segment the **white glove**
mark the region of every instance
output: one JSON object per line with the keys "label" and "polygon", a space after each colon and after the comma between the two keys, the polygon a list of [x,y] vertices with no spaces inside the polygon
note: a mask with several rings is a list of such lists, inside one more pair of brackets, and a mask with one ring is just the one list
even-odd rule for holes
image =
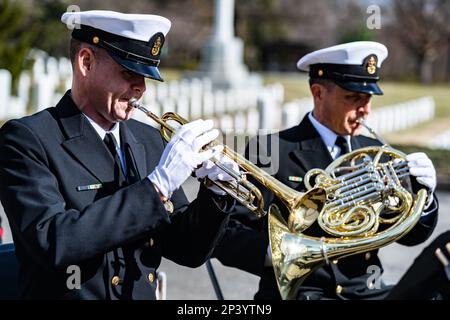
{"label": "white glove", "polygon": [[416,177],[417,182],[428,188],[428,189],[432,194],[435,190],[436,186],[436,172],[431,160],[430,160],[426,154],[422,152],[413,153],[406,156],[406,160],[408,161],[409,170],[411,175]]}
{"label": "white glove", "polygon": [[[436,177],[436,172],[432,162],[425,153],[421,152],[416,152],[418,153],[413,153],[406,156],[406,159],[408,162],[409,171],[411,175],[416,177],[417,182],[426,187],[429,195],[427,203],[425,206],[425,210],[428,209],[433,202],[433,193],[435,190],[437,182]],[[425,211],[423,215],[427,215]]]}
{"label": "white glove", "polygon": [[153,184],[159,189],[163,196],[170,197],[173,192],[178,189],[198,166],[223,150],[223,146],[218,146],[205,151],[201,151],[201,148],[215,139],[219,136],[219,131],[215,129],[211,130],[213,127],[213,120],[196,120],[180,127],[165,148],[158,165],[148,177]]}
{"label": "white glove", "polygon": [[[219,180],[220,181],[231,181],[234,179],[230,175],[221,169],[210,160],[206,160],[208,161],[203,162],[202,167],[198,169],[195,173],[198,178],[203,178],[207,176],[210,180],[215,181]],[[237,173],[239,172],[239,167],[237,163],[232,160],[227,156],[222,154],[220,154],[214,158],[220,162],[220,163],[229,169]],[[215,185],[213,184],[207,187],[216,194],[220,195],[224,195],[227,193]]]}

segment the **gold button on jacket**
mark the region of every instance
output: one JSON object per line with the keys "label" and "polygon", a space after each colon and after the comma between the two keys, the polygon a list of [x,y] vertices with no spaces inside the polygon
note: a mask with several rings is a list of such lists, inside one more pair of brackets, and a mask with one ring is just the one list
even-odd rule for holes
{"label": "gold button on jacket", "polygon": [[343,289],[342,286],[338,285],[337,284],[336,290],[336,294],[340,294],[341,293]]}
{"label": "gold button on jacket", "polygon": [[119,277],[118,276],[114,276],[111,280],[112,285],[115,286],[119,285],[119,284],[121,281]]}

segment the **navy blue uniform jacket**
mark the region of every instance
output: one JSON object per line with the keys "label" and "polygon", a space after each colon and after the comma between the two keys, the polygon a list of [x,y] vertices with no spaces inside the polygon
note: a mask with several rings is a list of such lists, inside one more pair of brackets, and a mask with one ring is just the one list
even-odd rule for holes
{"label": "navy blue uniform jacket", "polygon": [[[253,161],[257,160],[257,166],[279,168],[273,176],[291,188],[301,192],[305,191],[304,181],[291,181],[290,176],[303,178],[310,169],[317,168],[325,169],[333,160],[322,139],[306,116],[299,125],[262,139],[258,137],[257,144],[258,148],[247,148],[246,157]],[[260,286],[255,299],[280,299],[272,267],[263,267],[268,241],[266,219],[258,221],[250,215],[248,209],[242,206],[236,206],[236,212],[230,222],[224,237],[213,254],[225,265],[236,267],[261,276]],[[359,299],[382,298],[387,294],[389,287],[383,287],[379,290],[367,288],[367,279],[374,274],[368,272],[368,266],[378,266],[382,272],[381,262],[377,254],[378,250],[374,250],[363,254],[359,254],[342,259],[338,263],[320,268],[306,279],[299,294],[299,299],[320,299],[324,297],[339,299]],[[397,242],[406,245],[413,245],[423,242],[431,235],[437,221],[438,204],[436,199],[429,210],[429,214],[420,220],[412,230]],[[352,149],[381,145],[380,141],[364,136],[351,137]],[[315,237],[328,236],[320,228],[316,222],[304,232]],[[276,200],[273,194],[257,182],[252,180],[263,192],[266,206]],[[278,165],[273,164],[268,157],[261,160],[261,155],[280,160]],[[279,145],[279,150],[270,150],[270,145]],[[271,139],[279,139],[278,144],[271,143]],[[274,156],[274,152],[279,152],[279,156]],[[338,286],[343,290],[336,290]]]}
{"label": "navy blue uniform jacket", "polygon": [[[134,120],[120,123],[122,147],[127,161],[129,184],[118,190],[114,187],[114,159],[96,132],[72,101],[69,90],[56,106],[24,118],[7,122],[0,131],[0,199],[10,222],[20,267],[20,286],[24,298],[45,299],[155,299],[156,282],[152,281],[162,256],[188,267],[199,267],[209,256],[227,220],[227,215],[219,210],[208,190],[201,188],[198,199],[189,204],[182,190],[175,192],[172,198],[175,208],[174,214],[169,216],[151,182],[146,178],[159,162],[165,143],[156,129]],[[68,279],[73,273],[71,265],[79,266],[81,273],[81,289],[69,289],[67,285]],[[102,183],[102,188],[78,192],[77,187]],[[121,281],[111,281],[116,275]]]}

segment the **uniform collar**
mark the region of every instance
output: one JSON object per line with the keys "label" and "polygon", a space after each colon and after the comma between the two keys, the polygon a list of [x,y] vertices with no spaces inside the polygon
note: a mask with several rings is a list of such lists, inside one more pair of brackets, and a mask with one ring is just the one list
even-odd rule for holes
{"label": "uniform collar", "polygon": [[107,133],[112,133],[117,142],[119,146],[121,146],[120,133],[120,128],[119,123],[116,122],[110,130],[105,130],[92,119],[90,117],[83,113],[84,117],[85,116],[89,122],[93,127],[101,139],[103,141]]}
{"label": "uniform collar", "polygon": [[[338,135],[315,119],[311,111],[308,115],[309,120],[320,136],[327,148],[333,158],[335,158],[340,151],[336,145],[335,145]],[[346,139],[351,151],[352,151],[351,144],[351,139],[350,135],[345,135],[347,136],[342,136]]]}

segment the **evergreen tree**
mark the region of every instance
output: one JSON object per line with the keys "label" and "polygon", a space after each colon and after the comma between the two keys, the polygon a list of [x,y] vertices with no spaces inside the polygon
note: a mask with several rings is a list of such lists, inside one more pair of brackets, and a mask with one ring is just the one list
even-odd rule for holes
{"label": "evergreen tree", "polygon": [[8,0],[0,0],[0,68],[9,70],[11,72],[13,79],[13,90],[16,90],[17,81],[20,74],[24,67],[26,57],[31,47],[33,39],[33,31],[25,27],[23,23],[26,13],[24,8],[19,3]]}

